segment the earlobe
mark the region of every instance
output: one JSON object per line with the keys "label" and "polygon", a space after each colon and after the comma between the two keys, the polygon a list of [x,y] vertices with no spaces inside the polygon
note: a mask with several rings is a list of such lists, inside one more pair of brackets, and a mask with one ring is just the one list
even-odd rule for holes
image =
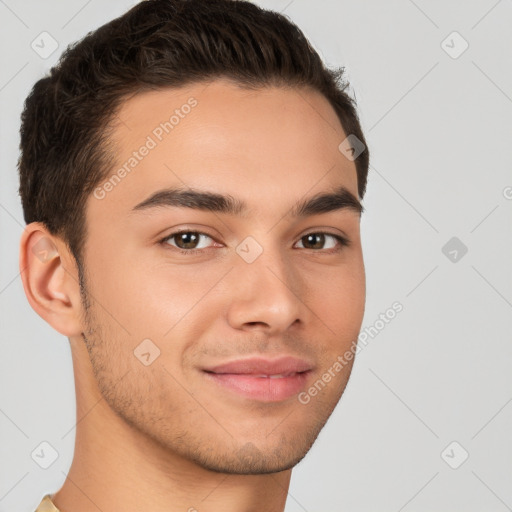
{"label": "earlobe", "polygon": [[74,260],[66,245],[60,238],[51,234],[42,223],[32,223],[26,226],[20,241],[20,272],[25,293],[29,302],[34,310],[57,331],[66,336],[78,336],[82,330],[80,319],[82,307],[76,267]]}

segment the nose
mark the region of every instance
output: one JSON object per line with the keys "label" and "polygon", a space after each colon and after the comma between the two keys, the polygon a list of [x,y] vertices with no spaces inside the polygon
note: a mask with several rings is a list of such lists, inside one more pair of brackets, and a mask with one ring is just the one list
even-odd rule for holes
{"label": "nose", "polygon": [[228,312],[228,322],[232,328],[240,330],[256,330],[264,332],[269,336],[279,334],[290,328],[293,324],[307,321],[306,316],[310,312],[302,300],[303,294],[301,283],[293,268],[278,256],[271,256],[267,250],[255,261],[249,264],[242,260],[237,263],[237,267],[230,277],[234,280],[232,288],[232,299]]}

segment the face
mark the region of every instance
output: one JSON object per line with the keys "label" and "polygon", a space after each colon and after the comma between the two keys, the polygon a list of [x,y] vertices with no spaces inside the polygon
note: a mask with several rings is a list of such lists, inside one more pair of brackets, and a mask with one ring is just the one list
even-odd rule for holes
{"label": "face", "polygon": [[109,406],[130,425],[159,442],[164,449],[214,471],[245,474],[275,472],[291,468],[307,453],[346,388],[353,360],[343,355],[355,345],[364,313],[365,289],[355,164],[337,149],[346,136],[330,104],[318,93],[302,89],[269,88],[248,91],[222,80],[180,88],[142,93],[125,101],[112,136],[118,162],[86,202],[87,239],[83,255],[87,308],[82,331],[97,384]]}

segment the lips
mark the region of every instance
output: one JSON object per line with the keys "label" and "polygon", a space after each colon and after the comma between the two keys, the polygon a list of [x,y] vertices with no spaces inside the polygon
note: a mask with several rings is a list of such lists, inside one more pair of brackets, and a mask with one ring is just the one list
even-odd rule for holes
{"label": "lips", "polygon": [[263,375],[267,376],[274,375],[287,375],[307,371],[312,369],[312,365],[305,360],[290,356],[284,356],[275,359],[255,358],[241,359],[214,366],[209,368],[205,368],[205,371],[212,372],[218,374],[242,374]]}
{"label": "lips", "polygon": [[261,401],[274,402],[285,400],[300,392],[305,386],[308,376],[313,368],[312,364],[305,360],[290,356],[285,356],[274,359],[252,358],[237,360],[210,367],[203,370],[208,379],[230,391],[248,398]]}

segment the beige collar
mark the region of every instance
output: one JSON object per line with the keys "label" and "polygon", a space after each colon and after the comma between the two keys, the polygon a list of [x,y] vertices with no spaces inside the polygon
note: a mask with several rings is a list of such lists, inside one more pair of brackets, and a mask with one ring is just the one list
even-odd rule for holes
{"label": "beige collar", "polygon": [[54,505],[51,499],[51,495],[47,493],[43,498],[40,503],[35,512],[60,512],[58,508]]}

